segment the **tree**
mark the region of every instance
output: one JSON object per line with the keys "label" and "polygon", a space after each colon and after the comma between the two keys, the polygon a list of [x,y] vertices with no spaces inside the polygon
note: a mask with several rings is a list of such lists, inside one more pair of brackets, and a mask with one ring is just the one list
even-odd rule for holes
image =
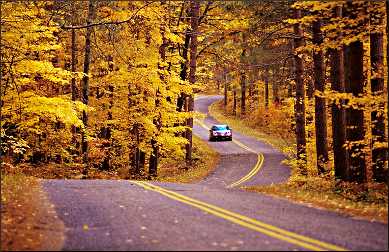
{"label": "tree", "polygon": [[[83,85],[82,86],[82,100],[85,105],[88,105],[89,101],[89,72],[91,56],[91,34],[94,27],[87,27],[86,32],[84,62],[84,66],[83,70],[84,76],[82,80]],[[84,176],[88,174],[89,165],[88,154],[88,142],[87,138],[88,130],[88,115],[86,109],[83,112],[83,122],[85,129],[82,135],[82,145],[83,161],[85,165],[85,168],[83,172]],[[95,13],[95,5],[94,0],[89,0],[88,15],[87,21],[87,25],[90,25],[93,21]]]}
{"label": "tree", "polygon": [[[371,90],[374,100],[379,99],[383,96],[384,86],[384,62],[383,33],[378,26],[383,24],[383,13],[374,13],[374,11],[370,11],[370,23],[373,27],[373,31],[371,31],[370,36],[371,73]],[[371,112],[372,128],[372,133],[373,137],[372,142],[373,148],[372,146],[373,178],[377,181],[382,182],[386,180],[387,174],[387,169],[385,169],[385,162],[387,158],[387,148],[379,145],[385,142],[385,117],[383,112],[385,108],[384,102],[373,102],[373,111]],[[379,9],[381,3],[369,3],[373,6],[368,6],[375,9]]]}
{"label": "tree", "polygon": [[[198,0],[192,0],[191,3],[191,33],[190,56],[190,64],[189,81],[193,86],[196,82],[196,70],[197,48],[197,43],[199,16],[199,12],[200,4]],[[193,117],[190,117],[187,121],[187,127],[189,128],[186,132],[186,136],[188,143],[186,146],[186,160],[190,165],[192,161],[192,135],[193,121]],[[192,112],[194,108],[194,100],[193,95],[190,95],[187,100],[188,106],[188,112]]]}
{"label": "tree", "polygon": [[[295,52],[294,56],[295,72],[296,94],[295,109],[296,131],[297,155],[298,159],[303,162],[300,166],[300,171],[302,174],[306,174],[305,166],[306,158],[306,146],[305,123],[305,104],[304,100],[305,96],[305,89],[303,79],[302,77],[303,73],[303,61],[301,57]],[[303,46],[303,32],[299,23],[295,23],[294,26],[294,32],[295,36],[294,40],[294,44],[295,50]],[[301,9],[294,9],[294,19],[301,19]]]}
{"label": "tree", "polygon": [[[321,94],[315,94],[315,123],[316,143],[317,161],[317,165],[319,173],[325,173],[325,165],[328,161],[327,125],[327,121],[326,102],[324,97],[322,97],[325,87],[325,74],[324,70],[323,53],[321,49],[316,49],[313,54],[314,68],[314,76],[315,90]],[[312,26],[313,36],[313,44],[319,48],[320,48],[323,42],[323,38],[321,30],[321,21],[319,20],[314,21]]]}
{"label": "tree", "polygon": [[[335,177],[342,180],[346,179],[348,175],[349,166],[348,157],[348,152],[345,147],[346,141],[346,116],[344,107],[344,102],[342,99],[338,99],[336,103],[336,101],[332,104],[332,131],[333,141],[334,163]],[[343,45],[341,45],[337,48],[329,50],[331,58],[331,70],[330,74],[331,80],[331,89],[338,93],[345,93],[344,66],[345,66],[344,62]],[[339,18],[342,17],[342,6],[337,6],[335,10],[335,17]]]}

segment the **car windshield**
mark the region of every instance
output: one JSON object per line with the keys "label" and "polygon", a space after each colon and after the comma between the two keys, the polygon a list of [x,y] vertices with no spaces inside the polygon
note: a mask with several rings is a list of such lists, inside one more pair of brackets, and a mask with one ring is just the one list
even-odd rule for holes
{"label": "car windshield", "polygon": [[213,126],[212,129],[213,130],[229,130],[229,127],[226,125],[215,125],[217,126]]}

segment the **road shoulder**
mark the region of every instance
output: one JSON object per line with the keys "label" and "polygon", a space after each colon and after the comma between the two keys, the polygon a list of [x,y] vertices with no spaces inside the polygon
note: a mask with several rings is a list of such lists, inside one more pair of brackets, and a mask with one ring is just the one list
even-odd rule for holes
{"label": "road shoulder", "polygon": [[41,182],[39,179],[16,174],[2,174],[1,181],[1,238],[1,250],[7,251],[28,250],[43,250],[48,251],[61,249],[64,242],[64,224],[58,217],[55,211],[54,207],[48,199],[46,192],[42,189]]}

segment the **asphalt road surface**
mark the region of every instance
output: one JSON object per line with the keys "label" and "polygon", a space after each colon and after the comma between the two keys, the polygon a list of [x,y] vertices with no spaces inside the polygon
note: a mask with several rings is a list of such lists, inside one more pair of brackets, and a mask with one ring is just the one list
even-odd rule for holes
{"label": "asphalt road surface", "polygon": [[[247,192],[238,188],[242,185],[280,183],[290,176],[290,170],[280,163],[284,157],[270,146],[255,139],[233,132],[233,142],[212,142],[208,143],[221,155],[220,162],[214,172],[204,180],[196,184],[179,184],[118,180],[44,180],[44,187],[56,209],[59,217],[65,224],[65,239],[63,250],[250,250],[388,250],[388,225],[381,223],[357,219],[262,194]],[[203,139],[208,140],[208,126],[217,122],[208,116],[205,120],[195,123],[194,133]],[[195,110],[207,113],[209,105],[221,97],[218,96],[206,96],[196,99]]]}

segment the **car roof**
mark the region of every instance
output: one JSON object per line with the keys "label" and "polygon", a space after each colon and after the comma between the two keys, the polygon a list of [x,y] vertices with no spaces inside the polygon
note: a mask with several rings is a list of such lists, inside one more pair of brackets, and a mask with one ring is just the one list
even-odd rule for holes
{"label": "car roof", "polygon": [[223,124],[218,124],[216,125],[211,126],[213,127],[226,127],[229,125]]}

